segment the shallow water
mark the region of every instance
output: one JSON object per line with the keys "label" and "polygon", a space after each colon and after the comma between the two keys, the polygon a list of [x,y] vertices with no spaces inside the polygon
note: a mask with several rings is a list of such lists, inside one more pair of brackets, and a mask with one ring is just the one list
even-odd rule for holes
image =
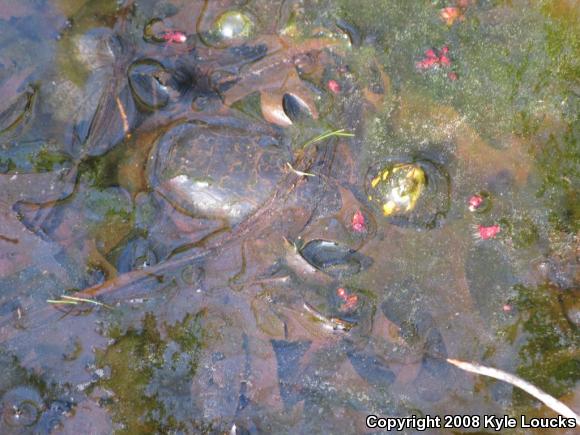
{"label": "shallow water", "polygon": [[578,261],[579,66],[580,10],[575,0],[452,1],[130,1],[0,0],[0,368],[0,433],[362,433],[366,416],[484,415],[555,416],[554,412],[507,384],[462,372],[443,362],[446,357],[477,362],[517,374],[580,412]]}

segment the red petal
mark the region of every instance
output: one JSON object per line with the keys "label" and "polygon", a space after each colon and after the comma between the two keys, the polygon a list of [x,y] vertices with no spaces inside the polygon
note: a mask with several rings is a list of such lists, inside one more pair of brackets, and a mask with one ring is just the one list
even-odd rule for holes
{"label": "red petal", "polygon": [[340,93],[341,89],[341,87],[339,83],[335,80],[332,79],[327,82],[328,89],[335,94],[336,94]]}
{"label": "red petal", "polygon": [[365,221],[365,217],[364,216],[360,210],[358,210],[353,216],[351,225],[353,230],[357,232],[364,232],[366,229]]}
{"label": "red petal", "polygon": [[499,225],[492,225],[487,227],[480,225],[478,228],[479,234],[481,238],[481,239],[485,240],[493,238],[498,234],[500,233],[501,229]]}
{"label": "red petal", "polygon": [[443,55],[442,55],[439,60],[442,65],[449,66],[451,63],[450,59],[447,56]]}

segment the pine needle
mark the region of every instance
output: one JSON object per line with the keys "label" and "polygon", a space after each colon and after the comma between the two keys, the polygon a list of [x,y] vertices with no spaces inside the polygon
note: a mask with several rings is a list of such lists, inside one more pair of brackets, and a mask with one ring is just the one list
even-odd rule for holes
{"label": "pine needle", "polygon": [[577,424],[580,424],[580,416],[567,406],[552,396],[544,392],[532,384],[516,376],[498,369],[493,368],[474,363],[467,362],[449,358],[446,358],[447,362],[461,369],[469,372],[491,377],[508,383],[517,387],[523,390],[534,397],[559,414],[567,418],[571,418],[575,419]]}
{"label": "pine needle", "polygon": [[328,131],[317,136],[311,139],[302,145],[303,149],[311,145],[324,140],[331,137],[354,137],[355,135],[349,132],[344,129],[338,129],[340,130]]}
{"label": "pine needle", "polygon": [[95,300],[84,298],[75,297],[66,295],[62,295],[62,298],[65,299],[74,301],[90,303],[96,305],[111,308],[111,307],[105,304]]}
{"label": "pine needle", "polygon": [[63,304],[76,305],[80,302],[89,303],[95,305],[100,306],[111,309],[112,307],[108,305],[95,300],[90,299],[71,296],[66,295],[62,295],[60,300],[55,300],[51,299],[47,300],[47,303],[54,304]]}
{"label": "pine needle", "polygon": [[59,300],[58,300],[49,299],[45,301],[50,304],[67,304],[76,305],[79,303],[75,301]]}
{"label": "pine needle", "polygon": [[315,177],[317,175],[310,173],[297,170],[292,166],[290,162],[288,162],[286,163],[290,170],[296,174],[296,175],[303,176]]}

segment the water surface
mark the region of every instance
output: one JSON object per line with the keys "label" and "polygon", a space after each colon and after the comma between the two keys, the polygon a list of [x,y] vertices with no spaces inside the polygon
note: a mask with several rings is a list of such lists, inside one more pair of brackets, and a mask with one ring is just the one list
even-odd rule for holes
{"label": "water surface", "polygon": [[[508,384],[464,373],[444,363],[446,357],[477,362],[519,375],[579,411],[578,199],[579,17],[575,0],[357,1],[133,1],[0,0],[0,367],[0,433],[363,433],[366,415],[390,416],[468,414],[555,416],[554,412]],[[389,186],[383,169],[395,167],[422,182],[416,204],[385,216],[384,199],[371,185]],[[485,201],[469,210],[475,196]]]}

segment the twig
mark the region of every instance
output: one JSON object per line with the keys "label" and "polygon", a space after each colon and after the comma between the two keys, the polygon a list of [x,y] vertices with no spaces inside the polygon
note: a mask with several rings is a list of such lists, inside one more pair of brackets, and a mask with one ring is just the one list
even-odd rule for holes
{"label": "twig", "polygon": [[576,424],[580,424],[580,416],[563,403],[530,383],[516,376],[498,369],[493,368],[474,363],[467,362],[449,358],[446,358],[447,362],[461,369],[469,372],[491,377],[508,383],[521,389],[533,396],[542,402],[547,406],[561,415],[567,418],[572,418],[576,420]]}
{"label": "twig", "polygon": [[127,138],[130,138],[131,135],[129,130],[129,124],[125,109],[119,97],[116,97],[116,102],[121,118],[124,132]]}

